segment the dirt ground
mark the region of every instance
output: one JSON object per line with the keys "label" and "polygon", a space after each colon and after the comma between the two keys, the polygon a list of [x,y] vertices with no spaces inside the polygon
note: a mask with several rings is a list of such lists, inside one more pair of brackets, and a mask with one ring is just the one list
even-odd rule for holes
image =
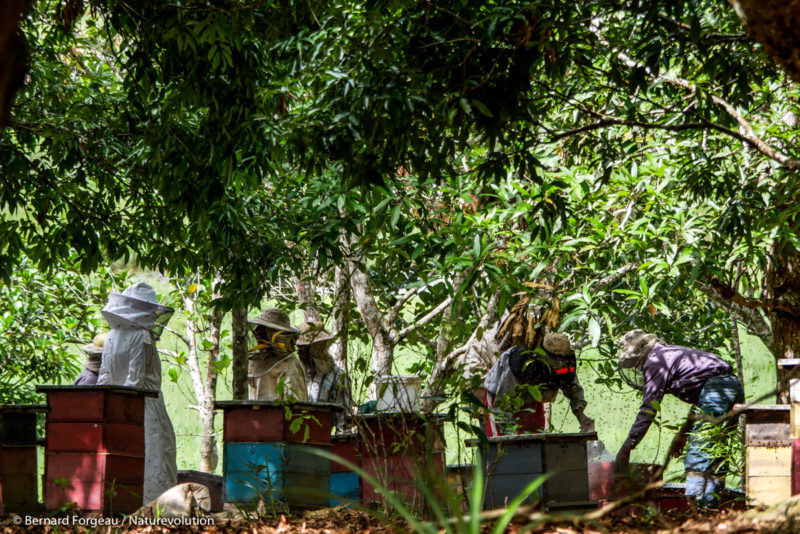
{"label": "dirt ground", "polygon": [[[539,534],[553,534],[664,533],[671,532],[694,533],[800,533],[800,504],[799,500],[770,510],[752,510],[746,511],[720,510],[711,512],[655,513],[644,508],[591,520],[579,515],[554,517],[538,514],[516,518],[506,530],[511,533],[528,532]],[[226,519],[218,518],[206,518],[206,524],[168,526],[155,524],[139,525],[128,524],[104,525],[78,524],[35,525],[15,524],[14,517],[0,518],[0,534],[36,533],[81,533],[160,534],[184,532],[203,534],[280,534],[289,533],[322,534],[358,533],[379,534],[412,531],[402,520],[392,521],[380,519],[376,513],[337,507],[308,512],[302,515],[261,520]],[[483,532],[489,532],[493,522],[485,522]]]}

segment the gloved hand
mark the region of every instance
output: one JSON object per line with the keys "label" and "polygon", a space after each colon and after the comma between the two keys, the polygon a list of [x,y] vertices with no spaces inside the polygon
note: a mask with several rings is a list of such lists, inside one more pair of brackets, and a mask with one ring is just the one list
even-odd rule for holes
{"label": "gloved hand", "polygon": [[580,425],[580,433],[590,433],[595,432],[595,426],[594,421],[588,417],[584,417],[579,421]]}

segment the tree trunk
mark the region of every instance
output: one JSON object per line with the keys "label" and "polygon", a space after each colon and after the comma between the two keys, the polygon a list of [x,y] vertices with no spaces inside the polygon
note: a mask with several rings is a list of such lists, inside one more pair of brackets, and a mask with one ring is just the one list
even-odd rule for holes
{"label": "tree trunk", "polygon": [[349,338],[348,333],[350,313],[350,299],[351,295],[350,286],[350,273],[348,267],[340,267],[336,266],[334,274],[334,293],[332,330],[337,340],[330,346],[330,352],[337,366],[347,371],[348,344]]}
{"label": "tree trunk", "polygon": [[[774,304],[780,304],[783,309],[769,308],[768,314],[772,327],[772,344],[770,348],[775,359],[794,358],[800,356],[800,316],[785,310],[800,310],[800,254],[789,242],[779,242],[774,244],[766,271],[765,280],[765,297]],[[785,373],[778,369],[777,377],[778,397],[778,403],[789,403],[788,397],[789,389]]]}
{"label": "tree trunk", "polygon": [[247,337],[248,333],[247,314],[247,308],[237,308],[232,311],[232,396],[234,400],[247,400],[249,396],[248,393],[247,372],[248,368],[248,354]]}
{"label": "tree trunk", "polygon": [[375,300],[367,273],[358,267],[364,268],[364,266],[351,263],[351,287],[353,291],[353,296],[366,327],[373,341],[372,366],[374,376],[383,376],[391,374],[393,363],[393,353],[395,344],[387,327],[383,324],[382,315]]}
{"label": "tree trunk", "polygon": [[322,322],[320,311],[316,304],[316,285],[311,278],[303,276],[303,273],[293,275],[295,288],[300,306],[303,311],[306,322],[313,322],[318,323]]}
{"label": "tree trunk", "polygon": [[[197,341],[198,328],[195,319],[197,313],[196,304],[197,293],[183,294],[184,309],[190,314],[186,324],[186,339],[188,343],[188,351],[187,362],[193,384],[201,426],[201,457],[200,470],[212,473],[216,468],[217,461],[216,444],[214,433],[214,404],[216,392],[216,370],[212,363],[217,359],[219,354],[221,313],[214,311],[210,333],[211,347],[205,380],[201,371]],[[213,387],[209,389],[209,378]]]}
{"label": "tree trunk", "polygon": [[199,403],[200,407],[201,432],[202,436],[201,447],[201,461],[200,470],[211,473],[215,472],[219,458],[215,430],[215,414],[214,405],[217,393],[218,369],[215,365],[219,362],[221,335],[221,326],[224,315],[220,310],[214,309],[211,315],[209,327],[209,337],[212,344],[209,349],[205,385],[205,399]]}

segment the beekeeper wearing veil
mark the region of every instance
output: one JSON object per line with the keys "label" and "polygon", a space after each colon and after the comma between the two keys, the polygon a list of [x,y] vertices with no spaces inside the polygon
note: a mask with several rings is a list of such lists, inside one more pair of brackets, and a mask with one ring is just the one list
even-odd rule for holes
{"label": "beekeeper wearing veil", "polygon": [[102,359],[97,385],[118,385],[141,388],[158,391],[158,398],[146,397],[144,422],[145,438],[145,457],[143,502],[150,502],[177,483],[176,444],[174,429],[168,415],[161,390],[161,364],[156,347],[156,342],[164,326],[174,312],[172,308],[159,304],[154,288],[140,281],[120,293],[111,292],[107,304],[101,313],[110,326],[111,330],[103,346]]}

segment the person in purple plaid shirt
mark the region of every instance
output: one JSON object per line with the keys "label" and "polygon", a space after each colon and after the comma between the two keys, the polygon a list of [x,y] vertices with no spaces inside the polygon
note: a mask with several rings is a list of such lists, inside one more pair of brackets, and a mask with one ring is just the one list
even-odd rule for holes
{"label": "person in purple plaid shirt", "polygon": [[[635,421],[616,458],[616,468],[618,472],[627,470],[631,450],[635,448],[644,437],[654,418],[656,411],[653,403],[661,401],[665,394],[671,394],[692,405],[695,413],[699,412],[714,417],[719,417],[730,411],[734,404],[744,402],[743,387],[729,364],[714,354],[693,348],[666,344],[656,336],[640,330],[634,330],[625,334],[620,343],[622,352],[619,358],[620,373],[628,384],[643,392],[642,403]],[[714,507],[718,505],[728,467],[723,458],[712,456],[702,430],[710,424],[697,420],[689,437],[689,447],[685,458],[686,484],[686,496],[695,499],[700,507]],[[736,418],[731,418],[721,424],[735,427]]]}

